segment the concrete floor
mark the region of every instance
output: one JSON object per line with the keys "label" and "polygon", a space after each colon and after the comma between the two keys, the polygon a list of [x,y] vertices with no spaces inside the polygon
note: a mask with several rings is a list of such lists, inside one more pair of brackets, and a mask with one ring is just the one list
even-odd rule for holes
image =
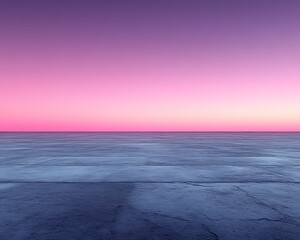
{"label": "concrete floor", "polygon": [[0,133],[0,240],[41,239],[57,240],[64,239],[118,239],[122,240],[141,239],[200,239],[239,240],[300,239],[300,133],[66,133]]}

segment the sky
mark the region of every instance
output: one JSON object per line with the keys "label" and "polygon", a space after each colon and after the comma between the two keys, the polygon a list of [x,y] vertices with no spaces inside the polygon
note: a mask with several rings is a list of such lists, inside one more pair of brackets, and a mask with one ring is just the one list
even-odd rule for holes
{"label": "sky", "polygon": [[300,1],[292,0],[110,0],[0,0],[0,131],[300,131]]}

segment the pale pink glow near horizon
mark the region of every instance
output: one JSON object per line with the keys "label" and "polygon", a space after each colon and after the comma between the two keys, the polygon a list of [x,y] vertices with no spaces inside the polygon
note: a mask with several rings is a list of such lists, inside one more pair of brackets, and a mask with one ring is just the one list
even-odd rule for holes
{"label": "pale pink glow near horizon", "polygon": [[[265,34],[258,24],[258,30],[250,28],[250,33],[236,30],[223,32],[221,27],[209,37],[214,41],[201,40],[202,36],[192,27],[179,27],[178,33],[172,28],[168,34],[164,34],[162,26],[150,26],[148,31],[140,35],[138,27],[132,26],[130,21],[115,26],[117,34],[109,36],[94,32],[94,25],[88,29],[78,27],[83,36],[75,34],[73,29],[68,32],[70,21],[58,30],[54,30],[56,25],[43,19],[42,23],[29,21],[24,23],[13,20],[7,15],[6,20],[15,31],[7,28],[1,40],[0,73],[0,94],[1,98],[0,117],[0,131],[300,131],[300,34],[294,28],[282,36],[279,30],[268,30]],[[137,31],[122,32],[124,24]],[[22,32],[27,28],[32,30],[32,35]],[[51,31],[43,30],[48,27]]]}

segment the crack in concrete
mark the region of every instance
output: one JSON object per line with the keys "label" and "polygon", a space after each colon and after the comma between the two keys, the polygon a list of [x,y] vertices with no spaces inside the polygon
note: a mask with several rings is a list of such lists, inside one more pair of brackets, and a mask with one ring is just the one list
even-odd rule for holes
{"label": "crack in concrete", "polygon": [[217,233],[214,232],[209,228],[210,227],[205,224],[203,222],[202,225],[205,229],[205,230],[211,234],[213,237],[214,235],[215,240],[219,240],[219,235],[218,237]]}
{"label": "crack in concrete", "polygon": [[[284,179],[292,182],[296,180],[290,177],[288,177],[280,173],[273,172],[269,170],[264,167],[262,169],[271,175],[275,176],[276,177],[281,177],[279,178]],[[267,166],[268,168],[272,166]],[[260,168],[258,167],[256,166],[256,168]]]}
{"label": "crack in concrete", "polygon": [[275,219],[263,218],[259,218],[257,219],[245,219],[248,221],[263,221],[278,222],[284,222],[284,219]]}
{"label": "crack in concrete", "polygon": [[179,217],[172,216],[168,215],[155,212],[146,212],[140,211],[140,213],[144,214],[157,216],[160,217],[168,218],[172,219],[186,222],[190,222],[191,220],[186,219]]}
{"label": "crack in concrete", "polygon": [[211,221],[216,221],[229,220],[228,218],[222,217],[217,219],[213,218],[210,217],[204,214],[202,214],[204,217]]}
{"label": "crack in concrete", "polygon": [[[246,196],[250,198],[257,204],[266,208],[270,209],[274,211],[283,217],[281,219],[277,219],[278,221],[279,222],[291,224],[298,226],[300,226],[300,224],[291,216],[287,214],[282,212],[276,208],[267,204],[264,202],[263,202],[254,196],[249,193],[249,192],[244,189],[243,189],[240,187],[236,186],[237,189],[243,192]],[[261,220],[265,220],[268,218],[262,218]],[[259,218],[258,220],[259,222]]]}
{"label": "crack in concrete", "polygon": [[209,186],[208,186],[195,182],[181,182],[184,184],[195,186],[207,187],[211,187]]}
{"label": "crack in concrete", "polygon": [[[176,217],[164,214],[153,212],[146,212],[140,211],[136,209],[135,210],[143,214],[149,215],[153,215],[159,217],[163,217],[172,219],[186,222],[190,222],[193,220],[184,219],[186,218]],[[211,230],[209,226],[207,224],[203,223],[201,223],[201,224],[207,232],[213,236],[215,240],[219,240],[219,238],[218,234]],[[145,220],[147,222],[151,223],[152,226],[153,224],[153,228],[165,228],[161,226],[154,223],[148,219],[142,219]],[[206,216],[204,216],[211,220],[216,221],[217,221],[225,219],[226,218],[216,219],[212,219]]]}

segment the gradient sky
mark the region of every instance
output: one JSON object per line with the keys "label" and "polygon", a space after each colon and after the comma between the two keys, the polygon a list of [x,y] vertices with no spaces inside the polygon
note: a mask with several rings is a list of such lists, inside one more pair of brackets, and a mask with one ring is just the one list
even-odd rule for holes
{"label": "gradient sky", "polygon": [[79,0],[0,0],[0,131],[241,131],[300,131],[300,1],[284,0],[146,0],[107,0],[103,1]]}

